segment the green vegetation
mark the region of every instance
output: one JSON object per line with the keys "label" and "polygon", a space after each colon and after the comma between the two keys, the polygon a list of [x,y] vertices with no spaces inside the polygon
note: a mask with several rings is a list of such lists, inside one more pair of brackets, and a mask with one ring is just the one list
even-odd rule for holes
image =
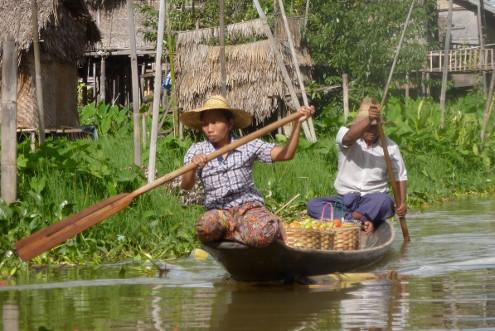
{"label": "green vegetation", "polygon": [[[18,150],[18,201],[10,206],[0,200],[0,276],[14,273],[19,268],[27,267],[14,254],[15,241],[106,198],[122,192],[129,192],[145,184],[144,171],[133,165],[132,124],[130,110],[102,104],[97,106],[87,105],[80,112],[81,124],[96,125],[99,138],[73,141],[61,139],[49,140],[32,153],[28,142],[20,142]],[[400,145],[409,173],[409,205],[416,210],[432,203],[466,194],[483,194],[495,191],[495,137],[491,120],[484,147],[480,143],[479,135],[485,99],[481,93],[475,91],[450,102],[446,114],[445,129],[439,129],[440,106],[431,99],[412,99],[390,98],[385,109],[387,134]],[[405,0],[361,1],[311,0],[310,14],[304,40],[315,62],[314,81],[310,87],[340,83],[342,73],[348,73],[351,81],[351,107],[355,107],[364,94],[380,95],[410,2]],[[194,223],[202,211],[202,206],[182,206],[176,191],[168,187],[160,187],[139,197],[126,210],[69,240],[63,245],[34,259],[35,264],[60,263],[78,264],[99,263],[129,259],[142,260],[171,258],[186,254],[198,244],[194,236]],[[332,194],[337,164],[334,136],[343,123],[339,96],[313,94],[312,99],[319,109],[314,121],[319,141],[313,145],[302,139],[296,158],[290,162],[255,166],[255,181],[269,208],[284,218],[303,211],[307,200],[317,196]],[[393,86],[420,66],[427,48],[437,47],[433,41],[435,16],[431,14],[435,1],[427,0],[415,10],[398,65]],[[186,8],[185,0],[171,0],[170,28],[175,31],[201,27],[211,27],[218,24],[218,1],[207,0],[198,8]],[[158,141],[157,168],[159,177],[181,166],[183,156],[194,137],[179,140],[171,136],[161,136]],[[226,24],[256,18],[257,14],[251,2],[225,0]],[[304,15],[306,1],[293,0],[284,2],[288,15]],[[146,16],[149,27],[156,31],[156,11],[143,6],[140,11]],[[273,1],[264,0],[260,3],[269,17],[274,15]],[[284,137],[275,136],[267,139],[283,142]],[[147,164],[147,151],[143,150],[143,163]],[[171,123],[165,122],[165,128],[171,128]]]}

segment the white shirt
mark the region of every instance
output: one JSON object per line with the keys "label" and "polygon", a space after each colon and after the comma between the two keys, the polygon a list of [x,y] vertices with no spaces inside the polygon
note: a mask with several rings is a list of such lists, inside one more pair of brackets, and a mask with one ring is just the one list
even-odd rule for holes
{"label": "white shirt", "polygon": [[[378,142],[369,147],[363,139],[359,138],[355,143],[350,146],[343,145],[342,141],[349,128],[341,127],[338,132],[336,139],[338,154],[338,171],[334,186],[338,194],[344,194],[358,192],[363,195],[371,193],[382,192],[388,192],[388,180],[383,150]],[[395,178],[399,181],[407,181],[407,173],[406,168],[397,144],[388,138],[386,138],[389,153]]]}

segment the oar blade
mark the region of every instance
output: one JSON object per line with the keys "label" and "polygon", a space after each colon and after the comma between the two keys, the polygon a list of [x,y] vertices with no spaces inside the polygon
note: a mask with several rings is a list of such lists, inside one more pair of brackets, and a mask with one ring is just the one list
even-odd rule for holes
{"label": "oar blade", "polygon": [[70,216],[65,219],[39,231],[23,239],[16,242],[16,250],[18,255],[22,260],[27,261],[56,246],[94,225],[115,214],[129,205],[133,198],[133,196],[127,193],[122,193],[117,196],[110,198],[99,203],[76,214]]}

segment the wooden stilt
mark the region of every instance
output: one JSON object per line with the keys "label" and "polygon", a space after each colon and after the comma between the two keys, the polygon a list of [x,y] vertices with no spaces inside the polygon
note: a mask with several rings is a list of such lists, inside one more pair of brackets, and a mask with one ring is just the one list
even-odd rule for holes
{"label": "wooden stilt", "polygon": [[17,54],[15,42],[11,36],[3,43],[2,73],[1,92],[1,186],[1,197],[8,203],[16,202],[17,187],[16,164],[16,158],[17,136],[16,129],[17,99]]}
{"label": "wooden stilt", "polygon": [[106,101],[106,57],[104,56],[101,57],[100,77],[100,93],[101,101],[105,103]]}
{"label": "wooden stilt", "polygon": [[485,105],[484,113],[481,132],[480,134],[480,138],[483,145],[485,138],[485,133],[490,117],[492,109],[493,96],[495,87],[495,67],[492,72],[488,93],[487,99]]}
{"label": "wooden stilt", "polygon": [[44,107],[43,90],[43,86],[41,72],[41,58],[39,42],[38,12],[38,8],[36,0],[31,0],[32,8],[32,27],[33,41],[35,76],[35,82],[36,94],[38,110],[38,119],[39,141],[40,145],[44,143],[45,135],[45,116]]}
{"label": "wooden stilt", "polygon": [[139,110],[140,106],[139,85],[138,69],[136,49],[136,38],[134,14],[134,4],[133,0],[127,0],[128,26],[130,47],[131,55],[130,53],[131,71],[132,100],[133,116],[133,132],[134,154],[134,164],[141,167],[141,144],[140,139],[141,139],[140,116]]}
{"label": "wooden stilt", "polygon": [[155,65],[154,92],[153,98],[152,121],[149,153],[148,176],[148,181],[149,183],[153,182],[155,177],[156,155],[156,146],[158,134],[159,107],[161,90],[162,70],[161,60],[162,56],[162,48],[164,35],[166,6],[165,0],[160,0],[159,15],[159,22],[158,26]]}

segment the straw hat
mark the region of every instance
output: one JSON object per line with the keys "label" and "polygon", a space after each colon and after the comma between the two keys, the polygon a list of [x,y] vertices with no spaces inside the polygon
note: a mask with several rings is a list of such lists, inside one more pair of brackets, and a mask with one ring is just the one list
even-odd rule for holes
{"label": "straw hat", "polygon": [[241,129],[246,127],[251,124],[251,115],[243,110],[237,109],[232,108],[224,97],[219,95],[215,95],[208,98],[208,100],[204,103],[202,107],[198,108],[182,113],[180,118],[182,123],[187,126],[194,129],[201,130],[201,113],[209,110],[213,110],[218,109],[228,111],[233,115],[234,124],[233,129]]}

